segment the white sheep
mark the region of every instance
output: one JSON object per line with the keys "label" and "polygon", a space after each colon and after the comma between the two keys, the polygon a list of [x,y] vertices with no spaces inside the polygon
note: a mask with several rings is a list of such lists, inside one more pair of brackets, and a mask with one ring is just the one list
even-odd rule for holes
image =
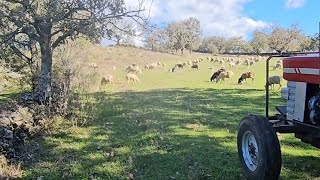
{"label": "white sheep", "polygon": [[266,89],[268,84],[270,87],[271,85],[271,89],[274,89],[274,84],[279,84],[279,89],[283,86],[281,84],[282,78],[279,76],[272,76],[268,78],[268,82],[265,86]]}
{"label": "white sheep", "polygon": [[221,79],[221,82],[224,81],[225,78],[229,78],[230,80],[231,81],[234,75],[235,74],[231,71],[223,71],[225,72],[221,72],[217,78],[216,83],[218,83]]}
{"label": "white sheep", "polygon": [[229,64],[230,68],[235,68],[236,66],[237,65],[233,62],[230,62]]}
{"label": "white sheep", "polygon": [[137,66],[131,66],[131,65],[127,67],[126,72],[128,73],[132,73],[130,72],[135,73],[140,73],[141,75],[142,72],[139,67],[140,66],[135,65]]}
{"label": "white sheep", "polygon": [[140,83],[140,80],[137,76],[137,75],[129,73],[129,74],[126,75],[126,82],[129,83],[131,79],[134,83],[135,84],[136,84],[136,82]]}
{"label": "white sheep", "polygon": [[112,75],[107,75],[103,76],[101,80],[100,85],[109,84],[114,84],[113,77]]}
{"label": "white sheep", "polygon": [[90,67],[94,69],[97,69],[98,67],[99,66],[95,63],[90,63],[89,66]]}

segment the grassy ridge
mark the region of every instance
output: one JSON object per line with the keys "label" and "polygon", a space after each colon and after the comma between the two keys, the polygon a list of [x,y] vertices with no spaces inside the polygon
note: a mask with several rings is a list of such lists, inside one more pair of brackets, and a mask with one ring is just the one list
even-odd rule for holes
{"label": "grassy ridge", "polygon": [[[123,83],[125,73],[121,67],[115,71],[108,69],[111,64],[122,67],[133,62],[137,63],[141,66],[147,62],[166,62],[169,67],[179,61],[191,60],[205,55],[194,54],[183,57],[179,56],[148,52],[146,56],[143,51],[137,50],[131,53],[140,54],[143,58],[139,60],[133,57],[123,61],[108,63],[102,61],[99,65],[99,72],[113,74],[116,79],[116,84],[104,87],[102,91],[91,94],[97,107],[92,119],[85,126],[69,128],[68,124],[64,124],[61,128],[54,132],[52,137],[48,137],[40,141],[41,147],[34,157],[35,161],[25,169],[24,179],[34,179],[41,176],[45,179],[127,179],[131,177],[138,179],[243,179],[237,156],[236,137],[238,125],[241,119],[249,113],[264,114],[264,63],[260,62],[249,69],[244,66],[233,70],[237,76],[230,82],[218,83],[219,84],[208,82],[213,71],[208,68],[213,66],[217,69],[218,65],[207,62],[201,63],[199,71],[188,69],[181,70],[176,73],[167,73],[167,68],[160,69],[153,71],[144,71],[139,77],[143,83],[135,85]],[[314,179],[320,176],[319,150],[300,142],[291,135],[281,135],[281,141],[283,156],[283,166],[281,179]],[[258,75],[254,83],[249,82],[239,86],[236,82],[241,73],[249,70],[253,71]],[[112,50],[109,59],[127,57],[128,48],[121,50]],[[271,97],[271,106],[285,103],[280,99],[279,91],[274,90]],[[281,75],[281,70],[270,73]],[[153,54],[153,61],[148,60]],[[105,66],[105,71],[101,68]]]}

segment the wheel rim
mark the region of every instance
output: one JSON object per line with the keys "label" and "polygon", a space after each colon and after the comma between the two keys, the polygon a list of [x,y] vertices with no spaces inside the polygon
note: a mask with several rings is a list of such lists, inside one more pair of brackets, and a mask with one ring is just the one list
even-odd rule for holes
{"label": "wheel rim", "polygon": [[256,140],[252,133],[249,131],[248,131],[243,135],[242,142],[242,146],[243,158],[246,165],[251,171],[255,171],[258,165],[258,159],[259,151]]}

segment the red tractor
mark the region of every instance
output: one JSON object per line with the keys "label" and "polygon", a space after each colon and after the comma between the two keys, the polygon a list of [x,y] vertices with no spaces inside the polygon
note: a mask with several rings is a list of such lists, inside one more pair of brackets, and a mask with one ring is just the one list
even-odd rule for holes
{"label": "red tractor", "polygon": [[[266,65],[267,74],[266,95],[266,116],[250,115],[244,118],[240,123],[237,138],[238,154],[244,174],[247,179],[261,180],[262,179],[278,179],[281,171],[281,165],[282,161],[279,141],[276,132],[281,133],[294,133],[295,137],[301,139],[302,142],[308,143],[315,147],[320,148],[320,54],[313,54],[272,56],[268,58]],[[287,105],[275,107],[279,114],[273,116],[269,116],[269,90],[268,86],[269,66],[269,61],[274,57],[284,57],[283,62],[283,78],[288,81],[287,87],[283,88],[281,92],[283,98],[287,99]]]}

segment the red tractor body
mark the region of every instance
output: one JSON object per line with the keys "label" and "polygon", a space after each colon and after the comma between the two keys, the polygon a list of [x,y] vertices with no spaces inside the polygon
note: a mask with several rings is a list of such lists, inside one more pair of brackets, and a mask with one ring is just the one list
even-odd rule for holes
{"label": "red tractor body", "polygon": [[316,84],[320,84],[320,61],[319,54],[308,54],[310,55],[298,56],[284,58],[283,63],[283,76],[287,81],[302,82]]}

